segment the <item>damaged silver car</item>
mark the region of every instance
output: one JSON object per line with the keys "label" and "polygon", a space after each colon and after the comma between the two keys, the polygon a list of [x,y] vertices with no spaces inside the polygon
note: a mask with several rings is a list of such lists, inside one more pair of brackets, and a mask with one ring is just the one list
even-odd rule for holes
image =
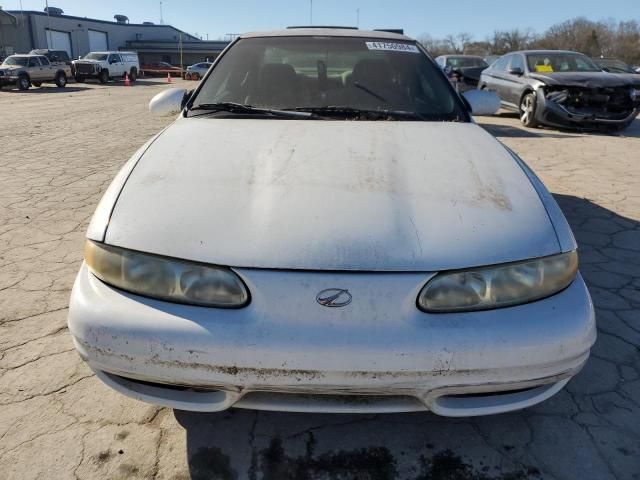
{"label": "damaged silver car", "polygon": [[517,111],[524,126],[529,127],[544,125],[557,127],[612,131],[624,130],[631,124],[640,112],[640,76],[620,75],[604,71],[588,57],[579,53],[567,51],[537,51],[515,52],[504,56],[482,72],[479,88],[494,91],[499,95],[504,108]]}

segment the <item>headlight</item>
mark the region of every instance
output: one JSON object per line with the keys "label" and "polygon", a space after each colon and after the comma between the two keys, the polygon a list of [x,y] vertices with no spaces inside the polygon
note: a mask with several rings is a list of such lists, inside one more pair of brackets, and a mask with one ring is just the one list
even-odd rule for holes
{"label": "headlight", "polygon": [[249,300],[248,291],[238,276],[228,268],[208,265],[158,256],[107,245],[87,240],[85,247],[85,260],[91,272],[102,281],[113,286],[133,293],[168,301],[210,307],[237,308],[245,306]]}
{"label": "headlight", "polygon": [[462,271],[440,273],[433,277],[420,292],[418,299],[418,307],[428,312],[454,312],[492,309],[522,304],[550,296],[564,289],[572,283],[578,272],[578,256],[576,250],[567,253],[526,261]]}

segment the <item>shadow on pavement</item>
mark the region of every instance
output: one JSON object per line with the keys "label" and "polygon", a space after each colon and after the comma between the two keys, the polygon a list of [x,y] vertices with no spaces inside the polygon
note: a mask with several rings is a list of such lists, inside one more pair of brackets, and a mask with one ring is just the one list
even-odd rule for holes
{"label": "shadow on pavement", "polygon": [[599,338],[586,367],[565,389],[546,402],[523,411],[493,416],[462,419],[445,418],[426,413],[364,415],[348,414],[309,414],[253,411],[237,409],[208,414],[174,411],[175,418],[185,430],[190,478],[270,480],[309,479],[410,480],[456,480],[595,479],[635,478],[640,450],[640,404],[633,390],[626,391],[625,375],[639,377],[640,319],[637,314],[640,304],[640,222],[620,216],[586,199],[565,195],[555,195],[578,239],[582,271],[589,285],[598,312]]}
{"label": "shadow on pavement", "polygon": [[0,95],[3,93],[8,93],[33,94],[70,93],[86,90],[86,87],[77,87],[68,85],[64,88],[60,88],[55,86],[50,86],[32,87],[27,90],[20,90],[16,87],[5,87],[0,90]]}
{"label": "shadow on pavement", "polygon": [[563,133],[550,133],[544,130],[536,129],[527,129],[523,127],[517,127],[499,124],[487,123],[484,120],[478,123],[483,128],[496,137],[527,138],[558,138],[562,139],[569,138],[576,138],[580,136]]}
{"label": "shadow on pavement", "polygon": [[[497,124],[485,122],[489,117],[484,117],[479,124],[493,135],[497,137],[541,138],[580,138],[581,134],[626,137],[640,138],[640,117],[636,118],[629,127],[622,131],[604,132],[606,131],[571,129],[563,129],[543,126],[536,128],[526,128],[521,126],[515,127],[507,125]],[[502,110],[495,117],[519,119],[518,113]]]}

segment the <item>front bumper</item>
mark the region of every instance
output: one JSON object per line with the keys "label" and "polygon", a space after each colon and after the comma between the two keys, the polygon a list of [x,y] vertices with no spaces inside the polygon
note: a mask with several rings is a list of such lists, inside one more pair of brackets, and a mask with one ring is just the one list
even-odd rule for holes
{"label": "front bumper", "polygon": [[537,95],[537,100],[536,119],[541,123],[545,125],[561,128],[571,127],[575,128],[592,129],[596,129],[604,127],[622,127],[627,125],[635,119],[640,113],[640,106],[638,106],[627,114],[611,115],[606,115],[603,113],[586,113],[570,110],[560,104],[546,98],[543,90],[538,88]]}
{"label": "front bumper", "polygon": [[[378,412],[428,410],[444,415],[463,416],[496,413],[527,407],[553,395],[583,366],[595,338],[595,320],[591,301],[581,276],[564,292],[540,301],[507,309],[459,314],[430,315],[416,309],[415,300],[429,274],[389,274],[294,272],[236,269],[252,293],[252,304],[237,310],[210,309],[163,302],[129,294],[110,287],[95,278],[83,264],[76,280],[70,302],[69,327],[80,354],[105,383],[134,398],[184,410],[219,411],[232,406],[275,410],[351,412],[374,411]],[[338,286],[349,289],[355,300],[346,308],[325,308],[314,302],[317,291]]]}
{"label": "front bumper", "polygon": [[0,86],[13,85],[15,85],[18,79],[18,77],[17,76],[9,75],[0,75]]}

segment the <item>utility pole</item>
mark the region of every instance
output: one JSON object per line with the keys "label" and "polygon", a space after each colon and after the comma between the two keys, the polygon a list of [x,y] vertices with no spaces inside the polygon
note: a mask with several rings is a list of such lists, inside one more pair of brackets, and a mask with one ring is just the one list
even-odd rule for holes
{"label": "utility pole", "polygon": [[159,2],[160,10],[160,24],[163,25],[164,23],[163,16],[162,1]]}
{"label": "utility pole", "polygon": [[45,0],[45,3],[47,15],[48,24],[47,37],[47,48],[52,48],[51,35],[51,26],[49,8],[48,4],[48,0]]}
{"label": "utility pole", "polygon": [[179,43],[180,59],[181,71],[181,75],[185,74],[184,73],[183,53],[182,36],[182,34],[180,34],[179,37]]}
{"label": "utility pole", "polygon": [[310,25],[313,25],[313,0],[310,0]]}
{"label": "utility pole", "polygon": [[360,8],[357,8],[356,10],[357,18],[357,22],[356,24],[359,29],[360,23]]}

